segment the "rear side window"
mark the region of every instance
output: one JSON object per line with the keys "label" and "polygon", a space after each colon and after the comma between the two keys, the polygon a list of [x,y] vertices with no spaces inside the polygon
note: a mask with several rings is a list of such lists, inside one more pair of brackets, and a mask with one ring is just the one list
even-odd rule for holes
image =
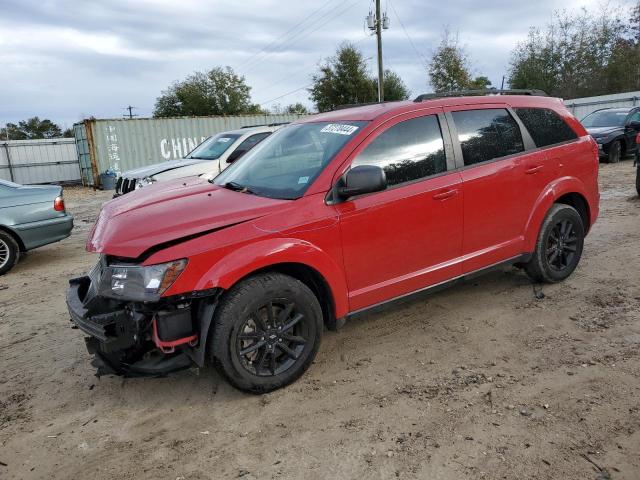
{"label": "rear side window", "polygon": [[377,165],[384,169],[389,186],[409,182],[441,173],[447,170],[443,138],[437,116],[432,115],[408,120],[397,124],[383,132],[364,149],[353,162],[351,166],[364,165]]}
{"label": "rear side window", "polygon": [[468,166],[522,152],[524,147],[520,130],[517,123],[506,109],[484,109],[452,112],[462,150],[465,165]]}
{"label": "rear side window", "polygon": [[549,109],[535,108],[515,108],[516,113],[530,134],[537,147],[543,147],[573,140],[577,138],[576,134],[557,113]]}

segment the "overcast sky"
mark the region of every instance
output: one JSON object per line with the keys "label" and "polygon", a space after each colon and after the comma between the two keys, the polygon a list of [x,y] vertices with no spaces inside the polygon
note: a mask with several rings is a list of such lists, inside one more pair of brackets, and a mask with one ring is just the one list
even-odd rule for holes
{"label": "overcast sky", "polygon": [[[343,40],[353,41],[370,59],[371,72],[375,70],[375,38],[364,34],[364,19],[372,5],[371,0],[242,0],[0,0],[0,125],[37,115],[68,126],[84,117],[121,117],[127,104],[138,107],[135,114],[150,116],[156,96],[173,81],[182,78],[195,71],[228,64],[245,76],[252,89],[253,101],[267,107],[275,103],[285,105],[298,101],[311,105],[305,88],[319,61],[331,55]],[[503,0],[484,2],[465,0],[429,2],[424,0],[381,0],[391,20],[391,29],[384,32],[384,57],[386,65],[401,75],[414,95],[429,91],[424,63],[433,51],[445,27],[457,33],[472,62],[475,73],[487,75],[498,87],[508,65],[510,51],[517,42],[525,37],[530,26],[543,26],[549,21],[554,10],[597,6],[597,0]],[[402,24],[415,45],[414,51]],[[631,0],[620,2],[629,6]]]}

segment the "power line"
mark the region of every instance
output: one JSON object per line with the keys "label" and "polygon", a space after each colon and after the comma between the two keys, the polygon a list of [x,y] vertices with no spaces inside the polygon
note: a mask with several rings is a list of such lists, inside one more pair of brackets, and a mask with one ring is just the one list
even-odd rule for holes
{"label": "power line", "polygon": [[391,6],[392,10],[393,10],[396,17],[401,26],[414,51],[418,57],[418,61],[426,68],[428,67],[428,62],[426,58],[419,52],[413,41],[404,25],[397,12],[394,4],[392,0],[388,0],[388,2]]}
{"label": "power line", "polygon": [[288,35],[294,31],[302,26],[303,24],[317,13],[322,10],[335,0],[330,0],[307,16],[300,22],[297,23],[283,34],[281,35],[264,47],[257,53],[246,59],[237,66],[238,69],[240,69],[253,61],[253,59],[266,52],[279,43],[281,39],[283,39]]}
{"label": "power line", "polygon": [[[343,15],[362,0],[355,0],[354,2],[346,4],[343,9],[336,13],[332,10],[327,12],[323,15],[315,20],[308,26],[304,29],[298,32],[275,48],[270,52],[266,53],[263,58],[259,59],[247,68],[244,73],[245,75],[251,71],[254,70],[257,65],[266,60],[269,56],[282,50],[290,45],[295,41],[300,41],[305,38],[314,33],[335,19]],[[332,15],[325,22],[321,22],[330,15]]]}
{"label": "power line", "polygon": [[285,97],[302,90],[308,88],[314,84],[313,82],[311,83],[306,85],[302,87],[300,87],[294,90],[284,94],[280,96],[265,102],[261,103],[260,106],[266,105]]}

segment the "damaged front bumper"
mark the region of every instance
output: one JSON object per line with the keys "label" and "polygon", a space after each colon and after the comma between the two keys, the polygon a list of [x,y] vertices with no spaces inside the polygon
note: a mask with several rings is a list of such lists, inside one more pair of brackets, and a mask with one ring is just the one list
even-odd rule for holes
{"label": "damaged front bumper", "polygon": [[98,279],[85,276],[70,280],[66,301],[73,326],[88,335],[86,341],[88,352],[95,356],[93,363],[98,369],[97,375],[112,374],[128,376],[160,376],[194,366],[204,366],[205,345],[219,290],[200,292],[154,303],[129,302],[105,298],[97,295]]}

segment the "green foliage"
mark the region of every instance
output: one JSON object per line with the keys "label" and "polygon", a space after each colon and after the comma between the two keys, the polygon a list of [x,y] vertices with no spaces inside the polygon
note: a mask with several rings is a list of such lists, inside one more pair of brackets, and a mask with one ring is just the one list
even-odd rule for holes
{"label": "green foliage", "polygon": [[288,106],[284,108],[284,113],[293,114],[307,114],[310,112],[309,111],[305,105],[299,102],[296,102],[298,103],[288,105]]}
{"label": "green foliage", "polygon": [[469,61],[466,54],[456,38],[451,37],[448,31],[445,31],[440,43],[429,64],[428,71],[430,82],[435,92],[442,92],[460,90],[468,89],[471,81]]}
{"label": "green foliage", "polygon": [[492,84],[488,77],[484,76],[478,76],[469,82],[468,88],[474,90],[482,90],[486,89],[491,88]]}
{"label": "green foliage", "polygon": [[[330,58],[323,64],[319,66],[319,72],[313,76],[313,86],[309,89],[310,97],[320,112],[330,111],[342,105],[376,102],[378,98],[377,91],[377,78],[370,75],[363,54],[353,44],[345,43],[338,48],[335,56]],[[386,69],[384,80],[385,94],[385,101],[406,100],[410,94],[398,75]]]}
{"label": "green foliage", "polygon": [[175,82],[157,98],[154,110],[154,117],[227,115],[250,114],[262,113],[260,107],[251,103],[250,88],[246,83],[244,78],[238,75],[229,67],[223,68],[217,67],[207,72],[196,72],[180,82]]}
{"label": "green foliage", "polygon": [[543,30],[532,28],[526,40],[518,45],[513,52],[510,64],[509,81],[512,88],[541,89],[552,95],[568,99],[629,91],[640,89],[640,2],[631,11],[626,20],[606,9],[593,14],[584,9],[578,14],[556,13],[551,23]]}
{"label": "green foliage", "polygon": [[27,140],[34,139],[57,138],[63,136],[61,128],[49,119],[40,120],[37,116],[24,121],[20,121],[17,125],[13,123],[8,123],[5,128],[0,130],[0,140],[4,140],[8,138],[10,140]]}

